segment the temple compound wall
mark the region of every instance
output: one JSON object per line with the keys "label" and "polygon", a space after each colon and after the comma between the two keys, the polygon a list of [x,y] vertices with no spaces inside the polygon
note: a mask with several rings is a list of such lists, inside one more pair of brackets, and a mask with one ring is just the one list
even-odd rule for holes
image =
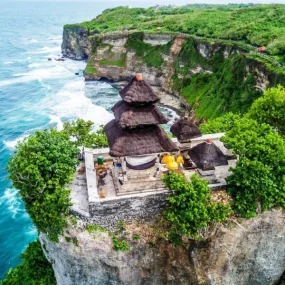
{"label": "temple compound wall", "polygon": [[84,214],[77,210],[72,210],[72,212],[78,216],[86,222],[96,224],[111,230],[116,228],[120,220],[125,222],[137,220],[144,221],[148,221],[152,220],[156,217],[166,208],[167,204],[167,199],[168,191],[162,191],[155,193],[151,194],[151,193],[131,195],[127,197],[120,197],[117,199],[113,197],[110,199],[107,198],[99,200],[96,202],[89,203],[89,215]]}

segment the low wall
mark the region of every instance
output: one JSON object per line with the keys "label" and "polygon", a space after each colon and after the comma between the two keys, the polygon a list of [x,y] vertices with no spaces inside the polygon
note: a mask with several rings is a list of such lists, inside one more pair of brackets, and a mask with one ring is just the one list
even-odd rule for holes
{"label": "low wall", "polygon": [[85,217],[75,212],[75,214],[85,221],[89,223],[93,223],[101,226],[111,230],[116,228],[120,220],[125,222],[137,220],[141,220],[146,221],[151,220],[162,212],[167,206],[167,199],[168,191],[162,191],[157,193],[140,194],[129,196],[125,198],[121,198],[106,200],[106,199],[96,202],[90,203],[89,206],[90,218]]}

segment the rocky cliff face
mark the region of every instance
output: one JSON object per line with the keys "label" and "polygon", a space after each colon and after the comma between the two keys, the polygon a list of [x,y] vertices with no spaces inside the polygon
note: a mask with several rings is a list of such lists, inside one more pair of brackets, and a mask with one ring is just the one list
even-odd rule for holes
{"label": "rocky cliff face", "polygon": [[188,36],[179,36],[164,34],[155,34],[141,33],[101,35],[97,34],[90,35],[88,31],[80,27],[65,28],[62,48],[64,56],[76,59],[84,59],[88,57],[87,66],[84,73],[86,80],[95,80],[100,79],[114,81],[125,81],[138,72],[143,73],[144,77],[151,85],[159,87],[164,91],[178,96],[182,95],[195,111],[195,115],[200,119],[210,119],[221,115],[227,111],[243,113],[247,111],[254,100],[261,95],[264,90],[270,86],[274,86],[279,83],[285,85],[284,76],[271,71],[262,62],[250,58],[248,49],[227,43],[217,43],[202,39],[192,38]]}
{"label": "rocky cliff face", "polygon": [[[126,44],[129,37],[127,34],[117,34],[101,36],[98,34],[90,34],[86,29],[79,26],[72,26],[72,28],[65,28],[63,35],[62,52],[64,56],[73,59],[81,60],[89,58],[89,65],[95,68],[96,72],[85,72],[85,77],[87,80],[100,79],[108,79],[112,81],[119,81],[128,79],[133,73],[140,72],[145,74],[148,81],[167,90],[171,89],[172,85],[169,79],[174,73],[176,66],[174,65],[175,59],[180,53],[184,39],[181,37],[176,37],[166,34],[144,34],[143,42],[153,46],[159,46],[166,45],[173,40],[169,53],[163,53],[163,63],[157,68],[149,66],[142,60],[141,56],[137,56],[136,52],[132,49],[127,47]],[[197,40],[196,38],[195,43],[196,52],[202,57],[208,60],[219,51],[222,51],[223,58],[227,59],[236,53],[246,53],[245,50],[236,46],[212,43],[205,42],[205,40]],[[276,80],[275,76],[261,63],[253,60],[247,60],[247,74],[254,73],[256,81],[256,89],[263,91],[269,86],[274,84]],[[188,75],[200,73],[208,73],[213,71],[207,69],[196,62],[188,71]],[[115,62],[122,60],[123,64],[119,65]],[[181,79],[185,77],[180,74]],[[99,40],[95,40],[97,35]]]}
{"label": "rocky cliff face", "polygon": [[63,33],[62,52],[63,56],[69,58],[77,60],[80,60],[87,59],[92,50],[93,46],[92,36],[90,36],[89,32],[85,29],[81,27],[77,26],[70,28],[65,28]]}
{"label": "rocky cliff face", "polygon": [[[253,219],[234,222],[225,226],[220,226],[215,233],[207,240],[196,242],[187,242],[182,246],[176,247],[161,239],[154,243],[148,229],[145,225],[128,226],[130,249],[126,251],[114,251],[110,234],[103,232],[95,232],[91,234],[84,230],[77,227],[69,229],[67,236],[73,236],[77,238],[77,245],[67,241],[63,236],[57,244],[50,242],[45,235],[41,235],[40,239],[48,259],[52,262],[58,284],[63,285],[92,285],[119,284],[138,285],[142,284],[153,285],[193,284],[238,285],[256,284],[261,285],[278,284],[285,268],[285,239],[284,220],[285,216],[282,211],[274,210],[265,213]],[[141,239],[135,241],[130,238],[135,233],[142,234]]]}

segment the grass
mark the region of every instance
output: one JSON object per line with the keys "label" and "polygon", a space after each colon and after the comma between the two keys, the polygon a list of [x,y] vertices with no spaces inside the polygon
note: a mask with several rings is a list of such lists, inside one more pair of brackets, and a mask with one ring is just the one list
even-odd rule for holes
{"label": "grass", "polygon": [[123,54],[120,55],[120,59],[116,60],[110,60],[105,58],[101,59],[98,61],[99,65],[107,65],[111,66],[126,67],[126,54],[121,53]]}
{"label": "grass", "polygon": [[285,5],[264,5],[242,4],[218,5],[203,5],[196,4],[173,8],[162,7],[160,8],[137,8],[119,7],[105,10],[102,14],[98,16],[93,20],[77,24],[67,25],[63,28],[72,30],[80,27],[86,29],[91,36],[96,32],[104,33],[114,31],[128,31],[132,32],[139,31],[170,33],[184,33],[201,37],[205,37],[213,40],[218,39],[226,41],[230,41],[235,45],[237,42],[245,44],[243,48],[248,48],[247,44],[258,46],[266,45],[270,54],[284,57],[285,43],[284,37],[285,31]]}
{"label": "grass", "polygon": [[98,72],[97,71],[94,66],[94,61],[92,57],[89,57],[85,70],[85,73],[92,75],[94,75]]}
{"label": "grass", "polygon": [[88,224],[86,227],[87,232],[90,234],[94,233],[95,232],[107,232],[105,231],[107,230],[102,227],[98,225],[94,224]]}

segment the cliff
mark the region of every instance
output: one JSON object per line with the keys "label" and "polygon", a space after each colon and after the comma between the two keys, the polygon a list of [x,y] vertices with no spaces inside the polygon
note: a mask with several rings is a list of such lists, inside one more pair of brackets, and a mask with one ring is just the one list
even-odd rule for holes
{"label": "cliff", "polygon": [[[162,235],[157,234],[157,224],[142,224],[134,223],[128,224],[124,233],[130,245],[130,249],[126,251],[114,251],[111,235],[99,229],[87,232],[82,225],[70,227],[65,233],[65,237],[61,237],[59,243],[51,243],[46,235],[41,234],[40,240],[48,260],[52,263],[58,285],[65,285],[74,284],[81,285],[128,284],[133,285],[146,284],[150,285],[197,284],[233,285],[254,284],[263,285],[278,284],[285,268],[285,249],[284,212],[277,210],[266,212],[253,219],[236,222],[231,222],[226,225],[219,225],[213,235],[202,241],[185,241],[182,246],[174,246],[164,240]],[[74,237],[77,242],[71,242]]]}
{"label": "cliff", "polygon": [[62,47],[63,55],[67,57],[79,59],[89,59],[84,73],[86,80],[95,80],[100,79],[114,81],[121,81],[128,80],[134,73],[139,72],[143,73],[146,80],[155,86],[159,87],[164,91],[184,98],[193,108],[197,117],[201,119],[207,119],[217,117],[228,111],[237,112],[246,112],[254,100],[259,97],[267,87],[285,83],[283,72],[271,58],[258,54],[249,46],[240,46],[231,42],[208,40],[204,38],[196,38],[186,35],[179,35],[159,33],[155,34],[139,32],[133,33],[117,33],[101,35],[96,33],[91,35],[83,27],[65,28]]}

